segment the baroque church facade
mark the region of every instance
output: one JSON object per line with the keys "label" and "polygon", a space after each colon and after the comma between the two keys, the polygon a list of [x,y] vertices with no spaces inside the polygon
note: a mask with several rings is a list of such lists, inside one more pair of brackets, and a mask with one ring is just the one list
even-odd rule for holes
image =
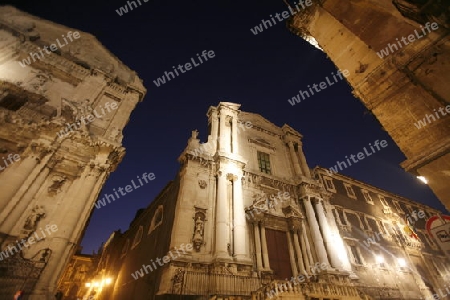
{"label": "baroque church facade", "polygon": [[139,77],[112,54],[92,35],[35,17],[9,6],[0,6],[0,152],[2,157],[0,167],[0,299],[11,299],[18,290],[26,291],[26,299],[35,300],[54,299],[59,278],[76,250],[89,219],[99,192],[111,172],[115,170],[125,153],[122,143],[122,131],[137,103],[142,100],[146,92]]}
{"label": "baroque church facade", "polygon": [[433,299],[432,295],[449,288],[446,284],[450,278],[449,253],[443,252],[425,230],[425,222],[430,216],[439,215],[439,211],[337,173],[318,167],[310,169],[302,149],[302,135],[288,125],[279,127],[257,114],[241,111],[236,103],[222,102],[208,110],[208,140],[204,143],[199,142],[197,131],[193,131],[186,148],[178,159],[181,166],[176,178],[165,187],[147,208],[139,210],[126,232],[115,231],[104,245],[96,271],[112,281],[110,286],[85,287],[85,295],[95,294],[100,299],[270,299]]}

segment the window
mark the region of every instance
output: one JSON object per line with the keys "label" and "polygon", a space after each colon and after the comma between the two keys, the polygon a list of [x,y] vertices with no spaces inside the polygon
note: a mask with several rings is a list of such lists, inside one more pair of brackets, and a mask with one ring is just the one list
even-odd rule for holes
{"label": "window", "polygon": [[124,245],[122,249],[121,257],[125,256],[128,250],[129,246],[130,243],[128,239],[127,239],[125,244]]}
{"label": "window", "polygon": [[133,243],[131,249],[134,249],[140,242],[142,238],[143,232],[143,226],[139,226],[139,228],[134,238]]}
{"label": "window", "polygon": [[347,221],[345,217],[345,212],[342,210],[337,210],[338,216],[339,216],[339,220],[342,225],[347,225]]}
{"label": "window", "polygon": [[336,192],[335,185],[334,187],[333,179],[327,176],[323,176],[323,181],[324,179],[325,186],[328,191]]}
{"label": "window", "polygon": [[397,201],[393,201],[393,203],[395,207],[398,212],[402,212],[402,210],[398,202]]}
{"label": "window", "polygon": [[362,265],[362,261],[360,256],[359,253],[359,252],[356,246],[352,245],[350,246],[351,254],[352,254],[354,263],[357,264]]}
{"label": "window", "polygon": [[347,192],[347,195],[351,198],[357,199],[356,198],[356,196],[351,185],[346,183],[344,183],[344,186]]}
{"label": "window", "polygon": [[155,212],[153,217],[149,228],[148,233],[149,234],[162,224],[163,218],[163,206],[161,205],[159,205]]}
{"label": "window", "polygon": [[270,157],[269,154],[262,152],[258,151],[257,154],[259,168],[260,172],[263,172],[267,174],[271,175]]}
{"label": "window", "polygon": [[379,198],[381,203],[384,205],[382,206],[388,207],[389,207],[389,206],[384,196],[382,195],[378,195]]}
{"label": "window", "polygon": [[374,205],[373,200],[369,192],[369,191],[363,189],[361,190],[364,197],[367,203],[372,204],[373,206],[373,203]]}
{"label": "window", "polygon": [[26,102],[26,98],[20,97],[20,98],[15,96],[11,94],[6,93],[6,94],[3,98],[1,94],[0,97],[0,107],[2,107],[9,110],[16,111],[22,107]]}

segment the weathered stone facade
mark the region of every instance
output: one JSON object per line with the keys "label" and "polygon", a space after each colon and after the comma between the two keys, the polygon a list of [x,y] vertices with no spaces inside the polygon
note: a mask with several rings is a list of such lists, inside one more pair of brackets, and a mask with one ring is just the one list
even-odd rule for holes
{"label": "weathered stone facade", "polygon": [[424,233],[424,219],[417,222],[419,241],[404,232],[405,216],[415,210],[423,212],[428,217],[439,213],[435,210],[339,174],[334,174],[321,168],[309,169],[302,148],[302,135],[287,125],[278,127],[259,115],[240,111],[239,104],[222,102],[216,107],[209,107],[209,130],[207,143],[201,143],[194,130],[186,148],[179,158],[181,168],[176,178],[165,187],[148,208],[139,211],[126,233],[115,232],[103,249],[98,272],[113,279],[114,285],[102,289],[99,299],[266,299],[274,297],[292,299],[423,299],[444,286],[450,275],[450,266],[444,254]]}
{"label": "weathered stone facade", "polygon": [[[449,37],[450,15],[448,1],[432,0],[428,1],[410,0],[351,0],[347,1],[329,0],[314,1],[312,7],[294,16],[289,25],[292,31],[307,39],[313,38],[341,71],[345,69],[351,71],[347,79],[353,90],[354,95],[376,116],[384,129],[388,132],[407,158],[401,165],[405,170],[425,177],[430,187],[446,207],[450,209],[450,109],[450,41]],[[423,120],[425,125],[419,128],[414,125]]]}
{"label": "weathered stone facade", "polygon": [[110,172],[114,171],[125,153],[122,143],[122,131],[137,103],[142,100],[146,91],[137,75],[104,48],[92,35],[37,18],[8,6],[1,6],[0,11],[0,149],[1,157],[0,175],[0,247],[7,255],[0,263],[0,297],[11,298],[18,289],[25,290],[28,299],[54,299],[58,280],[75,249],[91,214],[95,200]]}

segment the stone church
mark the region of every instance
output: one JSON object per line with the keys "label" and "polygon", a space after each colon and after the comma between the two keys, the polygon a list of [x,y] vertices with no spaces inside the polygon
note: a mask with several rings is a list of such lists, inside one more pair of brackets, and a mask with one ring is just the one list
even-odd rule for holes
{"label": "stone church", "polygon": [[37,18],[9,6],[0,6],[0,157],[0,295],[0,299],[12,299],[17,290],[25,290],[27,299],[54,299],[58,279],[75,251],[89,219],[99,192],[111,172],[115,170],[125,153],[122,143],[122,131],[137,103],[142,100],[146,92],[139,77],[106,49],[90,34]]}
{"label": "stone church", "polygon": [[86,287],[80,293],[86,295],[94,294],[100,299],[272,299],[433,299],[432,295],[449,288],[446,284],[450,278],[449,258],[428,235],[425,229],[425,220],[441,212],[434,209],[337,173],[318,167],[310,169],[302,149],[302,134],[287,125],[277,126],[258,114],[241,111],[238,103],[222,102],[208,109],[208,139],[202,144],[197,131],[193,131],[186,148],[178,159],[181,166],[177,175],[145,209],[139,210],[126,233],[114,232],[103,247],[97,270],[99,274],[111,280],[111,284]]}

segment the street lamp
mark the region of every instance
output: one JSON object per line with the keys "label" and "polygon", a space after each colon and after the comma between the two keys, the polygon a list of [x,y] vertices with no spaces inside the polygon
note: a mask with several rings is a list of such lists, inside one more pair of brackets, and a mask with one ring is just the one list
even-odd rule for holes
{"label": "street lamp", "polygon": [[381,255],[376,255],[376,262],[381,265],[381,263],[382,265],[384,261],[384,257]]}
{"label": "street lamp", "polygon": [[423,176],[417,176],[416,178],[423,182],[425,184],[429,183],[428,182],[428,180]]}

